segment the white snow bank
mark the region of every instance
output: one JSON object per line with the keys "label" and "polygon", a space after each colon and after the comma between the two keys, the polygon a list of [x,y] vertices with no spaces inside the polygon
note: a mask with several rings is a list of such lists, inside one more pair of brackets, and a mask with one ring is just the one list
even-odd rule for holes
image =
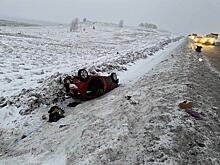
{"label": "white snow bank", "polygon": [[158,64],[166,58],[167,58],[168,55],[172,55],[169,53],[178,46],[184,40],[180,40],[180,41],[172,43],[157,52],[152,56],[148,56],[146,59],[142,59],[127,67],[127,71],[125,72],[119,72],[120,83],[123,84],[132,83],[130,82],[135,82],[141,77],[152,69]]}

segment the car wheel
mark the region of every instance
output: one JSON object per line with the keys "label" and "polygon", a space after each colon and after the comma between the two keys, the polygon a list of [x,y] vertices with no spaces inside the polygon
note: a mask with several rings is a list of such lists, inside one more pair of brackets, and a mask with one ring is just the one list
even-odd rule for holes
{"label": "car wheel", "polygon": [[118,79],[116,73],[111,73],[111,77],[110,75],[111,78],[114,83],[118,83]]}
{"label": "car wheel", "polygon": [[79,75],[80,79],[85,80],[88,78],[88,72],[84,69],[80,69],[78,72],[78,77]]}

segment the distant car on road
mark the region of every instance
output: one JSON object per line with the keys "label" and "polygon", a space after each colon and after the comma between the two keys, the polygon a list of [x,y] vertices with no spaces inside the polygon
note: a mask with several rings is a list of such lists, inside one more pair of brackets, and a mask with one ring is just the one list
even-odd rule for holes
{"label": "distant car on road", "polygon": [[209,45],[215,45],[218,39],[218,34],[212,33],[209,34],[203,37],[201,36],[197,36],[192,40],[196,43],[204,44]]}
{"label": "distant car on road", "polygon": [[215,45],[217,40],[218,40],[218,36],[220,35],[213,33],[211,33],[205,36],[206,41],[205,39],[206,43],[213,45]]}
{"label": "distant car on road", "polygon": [[194,42],[197,43],[202,43],[203,41],[203,37],[201,36],[197,36],[194,38]]}
{"label": "distant car on road", "polygon": [[197,37],[197,34],[193,33],[194,34],[189,34],[188,37],[193,40]]}
{"label": "distant car on road", "polygon": [[117,77],[116,73],[112,73],[108,76],[90,75],[88,73],[85,69],[80,69],[77,76],[67,76],[64,80],[64,86],[66,90],[67,95],[71,96],[73,98],[83,100],[87,100],[95,98],[100,96],[110,91],[119,86],[119,80]]}

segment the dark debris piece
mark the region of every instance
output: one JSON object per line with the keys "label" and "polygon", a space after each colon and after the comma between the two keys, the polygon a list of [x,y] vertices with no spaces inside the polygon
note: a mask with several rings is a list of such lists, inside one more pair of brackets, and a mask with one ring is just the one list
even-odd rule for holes
{"label": "dark debris piece", "polygon": [[82,102],[73,102],[71,103],[70,103],[66,106],[71,107],[75,107],[81,103]]}
{"label": "dark debris piece", "polygon": [[23,139],[27,137],[27,135],[22,135],[21,139]]}
{"label": "dark debris piece", "polygon": [[60,125],[59,128],[62,128],[68,126],[66,125]]}
{"label": "dark debris piece", "polygon": [[124,97],[128,100],[130,100],[132,96],[126,96]]}
{"label": "dark debris piece", "polygon": [[186,112],[196,119],[198,120],[202,120],[202,116],[201,118],[200,113],[194,111],[190,109],[186,109],[185,112]]}
{"label": "dark debris piece", "polygon": [[201,143],[197,141],[195,141],[198,146],[201,147],[205,147],[205,144]]}

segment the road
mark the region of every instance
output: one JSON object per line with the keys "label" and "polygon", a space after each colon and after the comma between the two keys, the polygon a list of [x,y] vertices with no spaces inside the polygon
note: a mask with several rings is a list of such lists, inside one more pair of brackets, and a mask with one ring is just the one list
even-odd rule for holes
{"label": "road", "polygon": [[219,71],[220,73],[220,43],[218,43],[214,46],[205,45],[201,45],[203,46],[202,53],[203,51],[203,55],[205,55],[208,59],[212,67],[216,69],[215,70]]}

